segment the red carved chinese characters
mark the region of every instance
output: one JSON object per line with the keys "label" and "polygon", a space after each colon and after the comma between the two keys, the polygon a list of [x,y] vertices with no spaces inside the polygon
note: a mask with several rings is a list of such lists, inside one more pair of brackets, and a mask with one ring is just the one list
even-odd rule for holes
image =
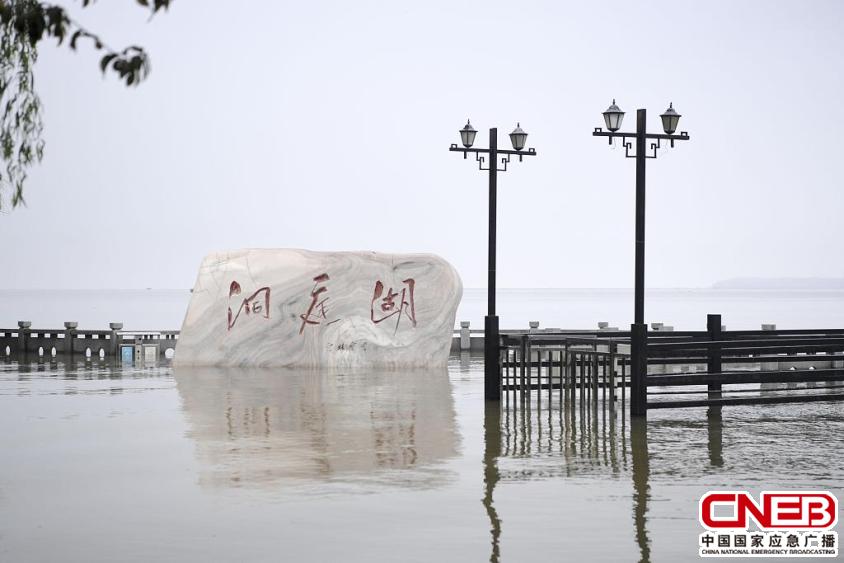
{"label": "red carved chinese characters", "polygon": [[405,287],[401,289],[401,293],[394,292],[392,287],[388,288],[386,295],[384,297],[384,285],[380,280],[376,281],[371,304],[371,319],[373,323],[378,324],[387,319],[396,316],[396,331],[404,314],[411,322],[412,326],[416,328],[415,304],[414,297],[415,279],[409,278],[402,281]]}
{"label": "red carved chinese characters", "polygon": [[[327,320],[326,308],[325,304],[329,299],[329,297],[321,297],[323,293],[327,292],[327,287],[319,285],[330,279],[327,273],[323,273],[313,278],[315,283],[311,293],[312,300],[306,313],[300,315],[302,322],[299,333],[301,336],[307,324],[316,325],[321,324],[322,320]],[[336,319],[325,324],[329,325],[340,320]]]}
{"label": "red carved chinese characters", "polygon": [[231,331],[242,312],[247,316],[254,315],[269,319],[270,291],[270,287],[262,287],[246,298],[242,299],[240,306],[235,315],[231,307],[231,298],[241,294],[241,285],[236,281],[232,281],[229,292],[229,305],[227,313],[227,331]]}

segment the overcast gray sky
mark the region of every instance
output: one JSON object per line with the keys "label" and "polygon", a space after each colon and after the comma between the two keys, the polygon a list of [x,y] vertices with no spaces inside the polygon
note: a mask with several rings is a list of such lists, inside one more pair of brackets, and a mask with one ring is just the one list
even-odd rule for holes
{"label": "overcast gray sky", "polygon": [[501,145],[518,120],[540,155],[515,164],[499,180],[499,286],[504,287],[631,287],[633,272],[634,162],[590,134],[613,97],[626,112],[625,129],[635,128],[635,108],[648,108],[650,129],[660,130],[658,114],[672,101],[692,139],[648,162],[647,286],[652,287],[705,287],[720,279],[742,276],[844,276],[841,171],[844,1],[603,2],[393,1],[174,1],[171,10],[152,19],[131,0],[99,2],[85,11],[66,1],[76,18],[115,46],[142,44],[152,56],[152,74],[140,87],[130,89],[99,73],[96,52],[42,44],[36,78],[45,109],[47,153],[26,184],[27,207],[0,215],[4,288],[87,288],[192,287],[201,256],[214,250],[255,247],[438,253],[456,265],[467,287],[483,287],[486,279],[487,178],[472,162],[447,151],[468,116],[479,131],[478,144],[487,146],[487,127],[498,126]]}

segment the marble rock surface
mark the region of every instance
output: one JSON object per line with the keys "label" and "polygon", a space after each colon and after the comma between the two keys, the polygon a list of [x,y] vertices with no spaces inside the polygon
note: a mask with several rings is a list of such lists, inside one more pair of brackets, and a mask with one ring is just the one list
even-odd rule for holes
{"label": "marble rock surface", "polygon": [[317,252],[288,249],[250,249],[210,254],[203,260],[178,341],[174,361],[175,365],[341,368],[358,367],[433,367],[446,365],[452,337],[456,310],[462,295],[462,283],[455,269],[441,258],[431,254],[388,254],[372,252]]}

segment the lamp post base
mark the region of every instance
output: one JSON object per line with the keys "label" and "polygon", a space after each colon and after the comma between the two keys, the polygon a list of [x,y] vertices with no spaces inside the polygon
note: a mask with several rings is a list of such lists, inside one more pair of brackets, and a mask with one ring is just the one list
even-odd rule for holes
{"label": "lamp post base", "polygon": [[501,397],[501,377],[499,331],[499,320],[498,316],[485,316],[484,341],[484,394],[485,400],[492,401],[499,401]]}
{"label": "lamp post base", "polygon": [[635,323],[631,325],[631,394],[630,412],[632,416],[646,416],[647,412],[647,353],[646,349],[647,343],[647,325],[644,323]]}

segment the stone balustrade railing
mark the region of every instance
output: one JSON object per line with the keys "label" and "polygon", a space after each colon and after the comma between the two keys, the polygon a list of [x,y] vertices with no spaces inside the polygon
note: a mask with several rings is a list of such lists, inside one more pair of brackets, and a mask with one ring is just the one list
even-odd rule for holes
{"label": "stone balustrade railing", "polygon": [[123,323],[110,323],[109,330],[93,330],[79,329],[77,322],[64,322],[64,328],[56,328],[32,329],[30,321],[20,321],[16,329],[0,329],[0,356],[36,355],[40,356],[71,355],[81,355],[91,357],[115,357],[127,353],[125,349],[131,347],[133,356],[138,353],[142,353],[148,358],[164,355],[171,356],[174,352],[180,331],[123,331]]}

